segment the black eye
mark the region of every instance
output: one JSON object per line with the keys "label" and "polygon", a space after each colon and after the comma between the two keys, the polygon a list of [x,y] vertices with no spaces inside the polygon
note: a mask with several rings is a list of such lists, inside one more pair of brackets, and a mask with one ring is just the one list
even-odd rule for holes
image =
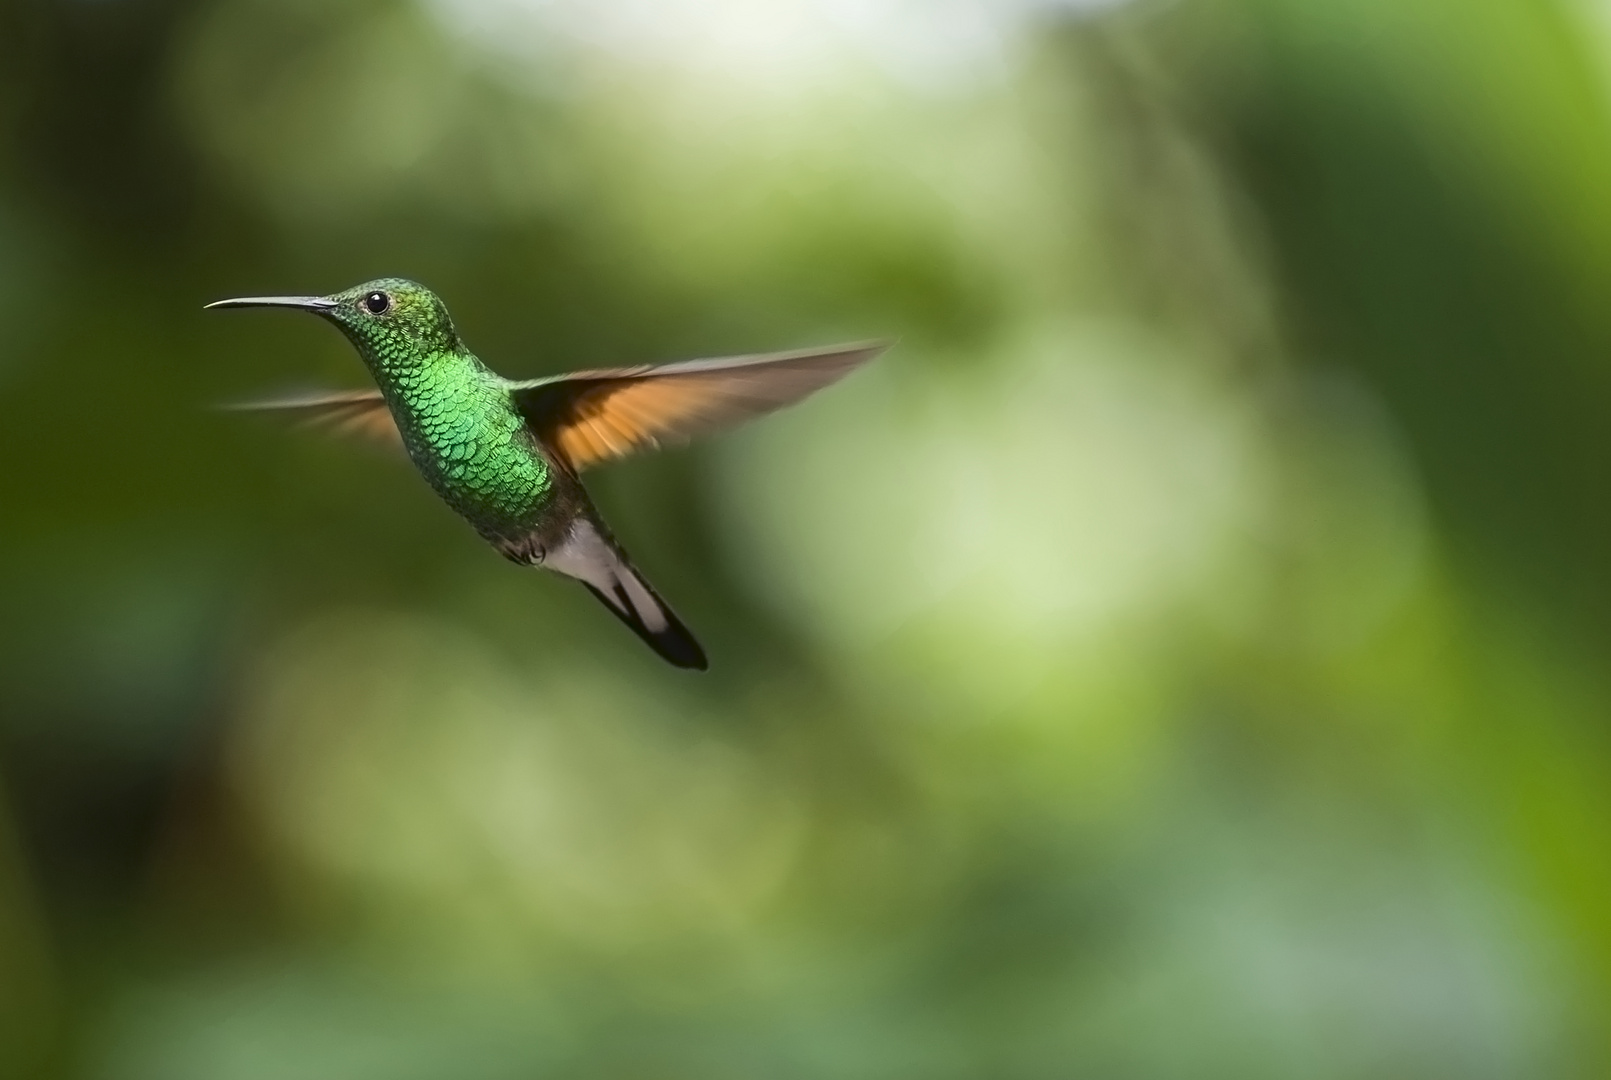
{"label": "black eye", "polygon": [[369,294],[363,298],[362,305],[370,314],[378,316],[386,314],[392,307],[393,302],[391,296],[385,292],[377,291]]}

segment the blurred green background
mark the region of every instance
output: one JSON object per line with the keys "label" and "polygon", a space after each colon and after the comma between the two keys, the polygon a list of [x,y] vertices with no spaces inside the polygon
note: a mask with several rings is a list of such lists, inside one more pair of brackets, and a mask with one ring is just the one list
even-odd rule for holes
{"label": "blurred green background", "polygon": [[[351,0],[0,0],[0,1076],[113,1080],[1377,1078],[1598,1077],[1611,1062],[1611,7],[1589,0]],[[601,470],[594,494],[639,563],[707,643],[714,670],[694,678],[664,665],[575,586],[507,566],[389,455],[207,411],[207,403],[304,385],[363,386],[359,362],[329,327],[291,315],[201,313],[224,295],[331,291],[393,273],[441,291],[471,346],[506,376],[897,336],[894,353],[797,409],[710,443]]]}

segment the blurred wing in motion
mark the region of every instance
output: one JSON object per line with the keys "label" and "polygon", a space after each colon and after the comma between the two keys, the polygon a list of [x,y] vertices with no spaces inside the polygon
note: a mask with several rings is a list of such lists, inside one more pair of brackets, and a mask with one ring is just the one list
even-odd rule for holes
{"label": "blurred wing in motion", "polygon": [[692,361],[676,364],[581,372],[555,378],[511,385],[512,394],[533,431],[576,471],[638,451],[720,431],[793,403],[843,377],[889,348],[886,343],[864,343],[816,350]]}
{"label": "blurred wing in motion", "polygon": [[363,390],[315,393],[224,405],[227,410],[277,413],[302,427],[367,438],[387,445],[402,446],[401,438],[380,390]]}

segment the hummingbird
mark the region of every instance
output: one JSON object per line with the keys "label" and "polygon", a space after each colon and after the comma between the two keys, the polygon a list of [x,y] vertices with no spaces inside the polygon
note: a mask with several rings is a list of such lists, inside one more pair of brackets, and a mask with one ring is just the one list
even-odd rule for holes
{"label": "hummingbird", "polygon": [[264,296],[218,300],[207,308],[281,307],[311,312],[334,324],[355,347],[377,387],[247,402],[234,408],[275,411],[309,425],[400,444],[431,488],[497,550],[516,564],[544,568],[577,580],[664,659],[681,668],[705,670],[709,662],[697,639],[634,566],[599,514],[580,479],[586,469],[630,454],[716,432],[793,403],[845,376],[887,349],[884,343],[851,344],[818,349],[577,372],[523,381],[509,380],[490,370],[462,341],[442,299],[419,283],[383,277],[328,296]]}

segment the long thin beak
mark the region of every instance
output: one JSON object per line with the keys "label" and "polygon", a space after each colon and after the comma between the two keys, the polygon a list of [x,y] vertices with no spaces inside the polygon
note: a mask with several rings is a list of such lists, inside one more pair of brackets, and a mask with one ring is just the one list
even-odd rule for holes
{"label": "long thin beak", "polygon": [[287,307],[320,312],[332,310],[338,306],[337,301],[322,297],[302,296],[272,296],[270,297],[247,297],[222,300],[206,305],[204,309],[241,307]]}

